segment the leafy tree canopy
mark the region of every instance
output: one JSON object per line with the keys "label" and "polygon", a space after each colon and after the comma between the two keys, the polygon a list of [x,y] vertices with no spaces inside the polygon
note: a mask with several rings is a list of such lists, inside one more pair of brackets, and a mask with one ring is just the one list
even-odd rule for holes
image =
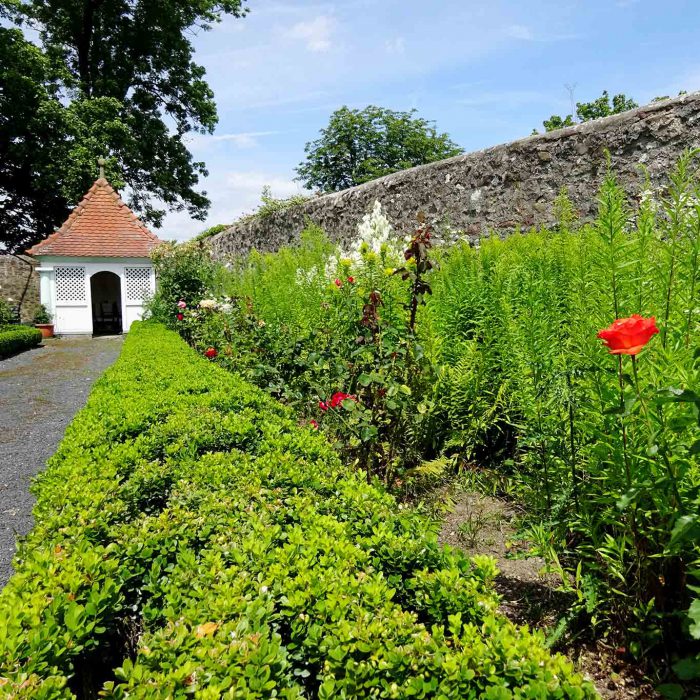
{"label": "leafy tree canopy", "polygon": [[345,106],[332,113],[328,126],[322,130],[319,138],[305,146],[306,158],[297,168],[298,179],[308,188],[317,188],[324,192],[338,191],[404,169],[460,154],[464,151],[445,133],[438,133],[432,123],[415,115],[416,109],[409,112],[399,112],[375,106],[369,106],[362,110],[354,110]]}
{"label": "leafy tree canopy", "polygon": [[[603,91],[602,95],[591,102],[576,104],[576,114],[578,122],[583,122],[620,113],[640,106],[633,99],[626,97],[623,93],[615,95],[611,99],[607,91]],[[542,123],[547,132],[574,125],[574,116],[570,114],[564,117],[553,115]]]}
{"label": "leafy tree canopy", "polygon": [[[116,187],[127,187],[129,204],[149,223],[159,227],[167,210],[186,210],[195,219],[204,219],[209,203],[205,193],[197,190],[199,178],[207,173],[204,163],[194,161],[183,140],[189,132],[211,133],[217,122],[216,105],[203,68],[194,62],[191,38],[197,30],[206,30],[225,15],[242,16],[245,0],[0,0],[0,16],[14,25],[0,27],[0,244],[15,251],[45,236],[67,215],[68,208],[82,196],[96,176],[98,156],[107,157],[107,175]],[[21,32],[25,26],[37,31],[42,47],[31,44]]]}

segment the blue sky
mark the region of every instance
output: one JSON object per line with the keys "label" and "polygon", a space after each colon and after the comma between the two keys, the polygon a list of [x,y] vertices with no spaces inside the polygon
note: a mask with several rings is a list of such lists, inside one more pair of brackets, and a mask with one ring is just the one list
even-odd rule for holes
{"label": "blue sky", "polygon": [[333,111],[344,104],[357,109],[370,104],[401,110],[415,108],[469,152],[525,136],[552,113],[566,114],[572,110],[567,85],[574,86],[574,100],[589,101],[606,89],[611,93],[624,92],[641,104],[659,95],[700,89],[700,53],[697,48],[697,28],[700,24],[700,2],[693,0],[493,0],[487,2],[471,0],[353,0],[322,2],[307,0],[249,0],[250,13],[243,19],[230,18],[195,38],[196,60],[204,65],[218,104],[220,121],[214,136],[194,136],[188,144],[196,159],[206,161],[211,175],[202,183],[213,202],[207,223],[195,222],[182,213],[169,215],[160,237],[183,240],[216,223],[228,223],[256,208],[263,186],[270,186],[274,195],[282,198],[304,190],[294,180],[294,167],[303,159],[305,142],[314,139]]}

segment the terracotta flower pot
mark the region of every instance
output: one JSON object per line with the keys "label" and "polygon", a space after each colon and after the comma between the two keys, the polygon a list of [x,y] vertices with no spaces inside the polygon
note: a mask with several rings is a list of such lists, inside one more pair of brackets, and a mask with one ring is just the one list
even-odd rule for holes
{"label": "terracotta flower pot", "polygon": [[40,330],[43,338],[50,338],[54,337],[54,324],[53,323],[49,324],[35,324],[35,327]]}

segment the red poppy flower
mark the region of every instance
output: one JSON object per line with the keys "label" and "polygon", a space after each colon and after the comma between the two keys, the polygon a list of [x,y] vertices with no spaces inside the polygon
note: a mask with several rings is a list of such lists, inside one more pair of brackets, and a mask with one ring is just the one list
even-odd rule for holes
{"label": "red poppy flower", "polygon": [[334,283],[338,288],[342,287],[342,282],[340,279],[336,278],[334,281]]}
{"label": "red poppy flower", "polygon": [[331,397],[330,406],[331,408],[335,408],[339,405],[345,400],[350,400],[357,401],[356,396],[352,395],[342,392],[337,392]]}
{"label": "red poppy flower", "polygon": [[319,408],[324,412],[328,410],[328,405],[327,403],[323,401],[319,401]]}
{"label": "red poppy flower", "polygon": [[184,319],[184,315],[182,313],[178,313],[176,317],[178,321],[182,321]]}
{"label": "red poppy flower", "polygon": [[204,354],[208,359],[212,359],[216,357],[218,353],[216,349],[212,347],[209,347],[204,353]]}
{"label": "red poppy flower", "polygon": [[611,354],[619,355],[623,354],[630,355],[637,355],[655,334],[659,333],[654,317],[646,318],[634,313],[630,318],[618,319],[608,328],[600,330],[597,336],[605,342]]}
{"label": "red poppy flower", "polygon": [[318,423],[315,419],[311,419],[309,422],[309,424],[314,430],[318,430],[319,429],[319,425]]}
{"label": "red poppy flower", "polygon": [[354,284],[355,280],[353,276],[349,276],[347,279],[348,283],[353,284]]}

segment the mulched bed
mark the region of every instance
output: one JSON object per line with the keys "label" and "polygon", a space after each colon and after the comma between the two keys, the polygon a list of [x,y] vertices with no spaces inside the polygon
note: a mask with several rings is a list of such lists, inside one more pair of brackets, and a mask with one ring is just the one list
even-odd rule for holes
{"label": "mulched bed", "polygon": [[[526,548],[518,539],[514,523],[518,513],[514,504],[473,492],[466,492],[454,486],[445,488],[445,500],[452,500],[453,506],[443,519],[439,536],[440,542],[462,550],[468,554],[488,554],[496,559],[501,572],[496,581],[496,588],[502,599],[500,610],[514,622],[551,633],[571,602],[570,594],[557,590],[560,580],[557,575],[546,571],[546,561],[540,557],[527,556]],[[553,648],[569,656],[580,670],[594,683],[602,698],[613,700],[624,700],[661,697],[639,667],[625,659],[623,651],[600,641],[585,641],[580,639],[559,641]]]}

